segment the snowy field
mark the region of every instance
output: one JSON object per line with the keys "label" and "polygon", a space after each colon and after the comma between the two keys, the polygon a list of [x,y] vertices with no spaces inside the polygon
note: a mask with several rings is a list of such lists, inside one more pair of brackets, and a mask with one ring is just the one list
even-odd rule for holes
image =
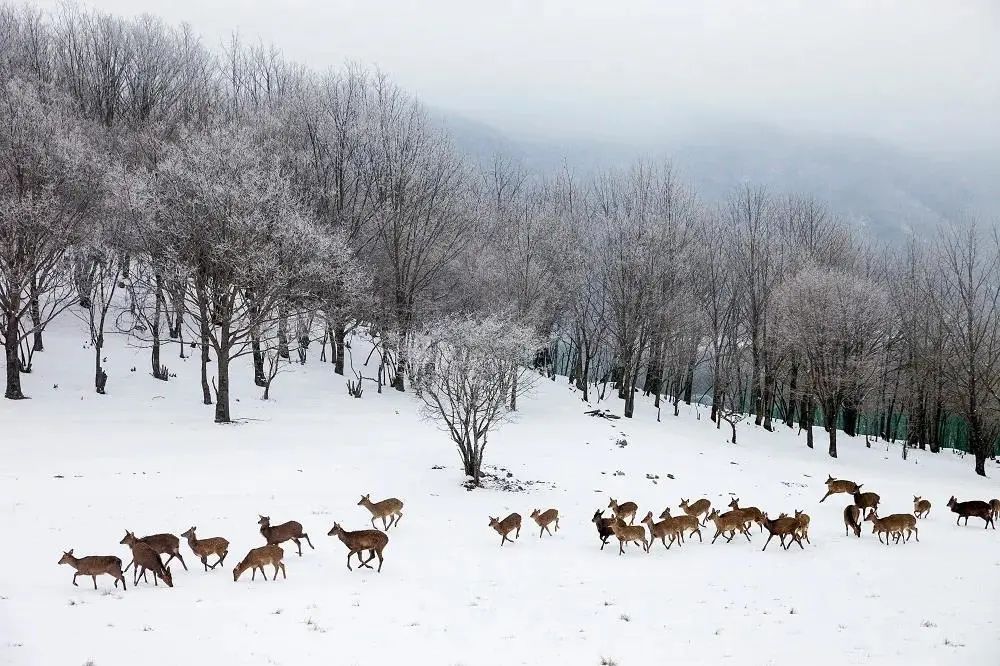
{"label": "snowy field", "polygon": [[[971,459],[915,452],[903,463],[898,448],[841,437],[839,461],[828,459],[821,434],[814,452],[785,427],[772,436],[744,423],[737,447],[692,408],[657,424],[654,410],[643,402],[633,421],[594,419],[564,383],[543,381],[521,404],[520,419],[491,438],[486,463],[510,470],[526,491],[464,490],[457,455],[444,434],[420,419],[412,396],[368,388],[360,401],[348,397],[343,380],[317,358],[277,378],[271,402],[262,402],[246,367],[235,367],[233,413],[242,423],[218,427],[200,400],[197,359],[179,360],[173,345],[164,356],[177,378],[162,384],[148,375],[148,353],[112,338],[108,352],[109,396],[92,391],[92,357],[74,320],[63,318],[24,381],[29,402],[1,401],[0,518],[5,529],[0,585],[0,663],[22,665],[227,664],[649,664],[1000,664],[1000,530],[983,531],[981,520],[959,528],[945,506],[949,495],[978,500],[1000,496],[1000,466],[989,463],[990,480],[973,476]],[[591,517],[612,496],[658,513],[685,498],[707,497],[718,507],[733,495],[772,514],[801,508],[812,515],[811,546],[783,551],[753,528],[753,541],[704,543],[618,555],[616,543],[601,551]],[[71,586],[71,567],[56,564],[63,550],[130,557],[119,541],[126,531],[179,534],[194,524],[200,537],[225,536],[232,544],[226,565],[208,573],[183,542],[189,572],[173,561],[174,589],[144,583],[123,593],[108,576]],[[819,505],[827,474],[858,481],[882,495],[882,514],[911,511],[913,494],[933,501],[929,518],[920,522],[920,543],[882,547],[866,525],[861,539],[845,536],[840,515],[848,497],[840,494]],[[346,570],[344,545],[326,534],[336,520],[349,529],[370,528],[368,512],[356,504],[363,493],[404,500],[404,518],[391,534],[382,573]],[[257,514],[302,522],[316,547],[300,557],[285,547],[288,580],[232,582],[232,567],[261,540]],[[520,539],[501,548],[487,518],[515,511],[525,517]],[[541,541],[528,513],[534,508],[559,508],[562,529]]]}

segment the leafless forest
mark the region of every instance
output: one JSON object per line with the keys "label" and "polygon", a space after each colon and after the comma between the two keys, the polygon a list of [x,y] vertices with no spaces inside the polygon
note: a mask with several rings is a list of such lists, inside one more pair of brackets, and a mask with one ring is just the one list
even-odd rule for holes
{"label": "leafless forest", "polygon": [[[666,418],[682,402],[702,401],[712,420],[736,438],[736,423],[751,419],[765,429],[797,428],[812,448],[817,428],[830,456],[837,456],[838,433],[937,451],[957,438],[973,453],[978,475],[995,452],[1000,423],[1000,238],[991,220],[956,219],[930,238],[913,238],[904,246],[882,246],[834,218],[822,201],[745,184],[723,201],[703,201],[668,164],[653,159],[598,174],[532,173],[502,154],[483,164],[463,154],[442,123],[384,75],[352,66],[322,72],[285,60],[278,50],[233,39],[224,49],[209,49],[192,30],[147,18],[129,20],[69,7],[51,15],[19,4],[0,6],[0,334],[5,347],[6,399],[23,399],[21,376],[45,361],[45,329],[57,317],[80,317],[90,331],[96,392],[114,391],[115,381],[102,366],[104,336],[125,334],[148,347],[150,380],[171,381],[170,360],[179,354],[201,357],[201,382],[191,396],[213,406],[215,422],[231,422],[230,363],[250,355],[263,398],[280,389],[280,371],[290,363],[327,362],[361,400],[385,389],[416,390],[429,415],[443,421],[461,451],[467,473],[477,477],[487,434],[540,376],[572,384],[583,401],[620,399],[629,418],[637,395],[652,395]],[[348,339],[357,329],[376,341],[375,359],[351,358]]]}

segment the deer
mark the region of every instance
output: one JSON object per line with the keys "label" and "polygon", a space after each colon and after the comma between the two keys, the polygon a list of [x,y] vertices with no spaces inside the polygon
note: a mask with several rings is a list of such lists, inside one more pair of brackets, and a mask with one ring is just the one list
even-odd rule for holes
{"label": "deer", "polygon": [[810,516],[802,511],[796,509],[794,513],[794,517],[798,522],[799,525],[797,529],[797,533],[800,539],[804,539],[811,544],[808,534],[811,520]]}
{"label": "deer", "polygon": [[620,504],[614,499],[610,498],[608,508],[612,510],[614,519],[629,520],[629,525],[633,525],[638,509],[636,502],[628,501]]}
{"label": "deer", "polygon": [[854,504],[863,511],[866,509],[877,511],[880,501],[880,497],[877,493],[871,492],[866,492],[862,493],[861,491],[853,493]]}
{"label": "deer", "polygon": [[858,493],[863,484],[858,484],[852,481],[840,479],[835,479],[830,474],[826,480],[827,492],[820,501],[822,503],[825,499],[831,495],[841,493],[853,494]]}
{"label": "deer", "polygon": [[678,524],[682,526],[681,537],[681,545],[685,539],[683,530],[689,530],[687,536],[689,537],[696,533],[699,537],[699,541],[703,543],[702,535],[700,531],[700,524],[697,517],[685,514],[680,516],[674,517],[671,516],[671,510],[668,506],[659,516],[660,519],[673,518]]}
{"label": "deer", "polygon": [[706,526],[709,513],[711,509],[711,502],[707,499],[703,498],[698,500],[691,505],[688,500],[682,498],[678,506],[689,516],[693,516],[698,519],[701,526]]}
{"label": "deer", "polygon": [[[350,560],[352,555],[356,555],[360,564],[359,568],[363,567],[372,568],[369,564],[377,555],[378,559],[378,568],[376,572],[380,572],[383,561],[383,551],[388,542],[388,535],[376,529],[372,530],[346,531],[336,521],[327,536],[336,536],[348,547],[347,568],[352,571]],[[370,551],[368,559],[362,560],[361,552],[366,550]]]}
{"label": "deer", "polygon": [[[363,506],[370,511],[372,515],[371,522],[373,528],[376,528],[375,521],[376,518],[381,518],[383,523],[383,529],[386,531],[394,525],[397,525],[402,515],[403,502],[396,498],[390,498],[374,503],[370,501],[370,494],[365,494],[358,503],[358,506]],[[387,516],[389,518],[388,525],[386,520]]]}
{"label": "deer", "polygon": [[268,516],[259,515],[259,531],[266,541],[267,545],[278,545],[289,540],[293,541],[296,545],[298,549],[298,556],[302,556],[301,542],[300,539],[305,539],[312,550],[314,548],[308,535],[303,530],[301,523],[294,521],[289,521],[272,527]]}
{"label": "deer", "polygon": [[924,499],[920,496],[914,496],[913,502],[914,506],[913,512],[916,518],[926,518],[931,508],[931,501]]}
{"label": "deer", "polygon": [[757,523],[760,528],[761,533],[763,532],[762,517],[762,512],[756,507],[745,507],[741,508],[739,505],[739,498],[734,497],[728,505],[732,510],[743,513],[748,529],[751,521]]}
{"label": "deer", "polygon": [[853,530],[856,536],[860,539],[861,533],[861,510],[853,504],[846,506],[843,512],[843,518],[845,526],[845,536],[849,535],[849,530]]}
{"label": "deer", "polygon": [[[224,560],[228,553],[229,541],[220,537],[213,537],[199,540],[196,536],[196,527],[192,526],[186,531],[181,534],[181,537],[186,538],[190,549],[201,559],[206,572],[210,568],[214,570],[218,565],[223,564]],[[214,555],[218,558],[215,564],[209,565],[207,559],[209,555]]]}
{"label": "deer", "polygon": [[603,510],[597,510],[593,516],[592,521],[596,526],[601,543],[601,551],[607,543],[609,538],[614,535],[611,526],[611,522],[615,519],[603,517]]}
{"label": "deer", "polygon": [[559,528],[559,517],[557,509],[552,508],[542,512],[537,509],[533,510],[530,516],[540,528],[540,532],[539,537],[541,538],[543,533],[547,532],[552,536],[552,532],[549,528],[549,524],[553,524],[557,532]]}
{"label": "deer", "polygon": [[[181,563],[185,571],[188,570],[181,554],[179,544],[179,538],[173,534],[165,533],[150,535],[141,538],[136,538],[133,532],[126,530],[126,534],[119,543],[131,547],[137,541],[145,543],[153,549],[157,554],[170,555],[164,564],[165,567],[175,556]],[[125,566],[125,572],[133,565],[134,561]]]}
{"label": "deer", "polygon": [[500,546],[502,547],[505,541],[514,542],[508,536],[511,531],[515,531],[515,538],[519,538],[519,533],[521,525],[521,515],[516,513],[512,513],[502,520],[491,516],[489,522],[489,527],[493,528],[502,537]]}
{"label": "deer", "polygon": [[[787,550],[793,543],[797,543],[801,549],[804,549],[798,532],[800,524],[797,518],[785,516],[774,520],[770,520],[765,512],[762,517],[763,525],[769,532],[769,536],[762,549],[764,551],[772,538],[778,534],[781,547]],[[784,539],[791,536],[791,540],[786,544]]]}
{"label": "deer", "polygon": [[122,569],[122,560],[116,556],[86,556],[78,558],[73,555],[74,549],[64,551],[58,565],[67,564],[74,568],[73,585],[78,586],[76,580],[79,575],[88,575],[92,577],[95,591],[97,589],[96,576],[106,574],[112,576],[114,580],[114,587],[117,587],[120,580],[123,590],[127,589]]}
{"label": "deer", "polygon": [[713,545],[719,536],[728,533],[726,537],[727,543],[731,542],[737,531],[745,536],[749,542],[751,540],[742,512],[730,511],[720,515],[718,509],[713,509],[707,518],[714,522],[717,531],[712,540]]}
{"label": "deer", "polygon": [[984,501],[972,501],[958,502],[955,496],[951,496],[947,505],[954,513],[959,514],[955,524],[958,525],[961,518],[965,517],[965,525],[967,526],[969,517],[979,517],[985,521],[984,529],[988,528],[991,524],[995,530],[996,528],[994,520],[993,505]]}
{"label": "deer", "polygon": [[864,520],[873,523],[873,533],[877,533],[880,543],[882,542],[882,534],[886,533],[885,545],[889,544],[889,536],[892,535],[897,543],[903,535],[903,531],[906,530],[906,537],[903,542],[907,542],[912,534],[919,543],[918,531],[916,527],[916,517],[910,514],[894,514],[878,519],[876,512],[872,509]]}
{"label": "deer", "polygon": [[1000,517],[1000,499],[992,499],[989,504],[994,522]]}
{"label": "deer", "polygon": [[168,567],[163,564],[157,551],[145,542],[140,540],[134,540],[129,546],[132,552],[134,567],[134,586],[137,586],[140,578],[148,583],[145,572],[150,571],[154,574],[154,585],[158,585],[158,579],[162,579],[168,587],[173,587],[172,575]]}
{"label": "deer", "polygon": [[[679,524],[676,518],[668,517],[658,522],[654,522],[652,511],[646,513],[646,515],[641,522],[647,525],[650,533],[650,544],[655,543],[655,539],[660,539],[667,550],[677,541],[679,548],[683,542],[683,537],[682,533],[684,528]],[[670,536],[670,544],[666,543],[666,536]]]}
{"label": "deer", "polygon": [[640,526],[628,525],[620,518],[615,517],[611,523],[611,527],[615,535],[619,541],[620,550],[619,555],[624,555],[624,544],[628,542],[637,544],[641,541],[643,545],[643,549],[648,553],[650,544],[646,536],[646,531],[644,527]]}
{"label": "deer", "polygon": [[264,546],[253,548],[249,551],[242,561],[237,564],[233,571],[234,582],[238,582],[241,575],[248,569],[252,570],[252,581],[255,581],[256,570],[260,570],[264,579],[268,580],[264,569],[264,565],[271,565],[275,568],[272,580],[276,580],[279,569],[286,580],[287,575],[283,559],[283,550],[278,544],[269,544]]}

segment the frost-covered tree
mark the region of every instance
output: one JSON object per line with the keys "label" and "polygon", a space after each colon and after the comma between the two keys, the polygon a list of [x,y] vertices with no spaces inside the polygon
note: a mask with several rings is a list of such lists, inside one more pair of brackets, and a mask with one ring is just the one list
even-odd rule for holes
{"label": "frost-covered tree", "polygon": [[837,458],[837,440],[838,418],[845,404],[870,390],[879,376],[890,328],[888,300],[883,286],[859,274],[835,268],[807,267],[785,282],[776,294],[776,321],[781,330],[776,334],[803,359],[809,379],[810,391],[816,398],[823,413],[829,438],[829,455]]}
{"label": "frost-covered tree", "polygon": [[509,318],[492,315],[480,318],[447,317],[423,328],[411,335],[409,341],[410,374],[414,389],[422,403],[425,416],[441,425],[449,434],[459,451],[466,476],[476,485],[480,484],[484,451],[490,434],[511,415],[509,399],[516,376],[519,389],[524,394],[530,387],[527,364],[538,343],[534,332],[528,327]]}
{"label": "frost-covered tree", "polygon": [[20,343],[42,328],[73,302],[74,292],[65,259],[67,251],[83,237],[88,219],[101,197],[100,174],[97,146],[89,127],[74,114],[66,99],[52,87],[12,77],[0,86],[0,321],[0,333],[4,343],[6,363],[6,398],[23,399],[20,377],[23,368],[19,353]]}

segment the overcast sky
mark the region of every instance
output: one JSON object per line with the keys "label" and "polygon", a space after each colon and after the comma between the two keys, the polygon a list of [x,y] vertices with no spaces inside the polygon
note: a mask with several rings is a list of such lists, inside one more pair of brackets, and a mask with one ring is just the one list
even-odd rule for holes
{"label": "overcast sky", "polygon": [[808,132],[860,134],[920,149],[1000,147],[1000,0],[872,0],[802,1],[526,0],[516,2],[465,0],[287,0],[280,2],[237,0],[98,0],[87,4],[118,14],[152,13],[173,23],[188,22],[214,47],[236,29],[245,37],[275,44],[290,58],[320,69],[350,60],[377,65],[427,103],[488,123],[508,133],[559,137],[580,136],[633,142],[654,139],[709,123],[761,122]]}

